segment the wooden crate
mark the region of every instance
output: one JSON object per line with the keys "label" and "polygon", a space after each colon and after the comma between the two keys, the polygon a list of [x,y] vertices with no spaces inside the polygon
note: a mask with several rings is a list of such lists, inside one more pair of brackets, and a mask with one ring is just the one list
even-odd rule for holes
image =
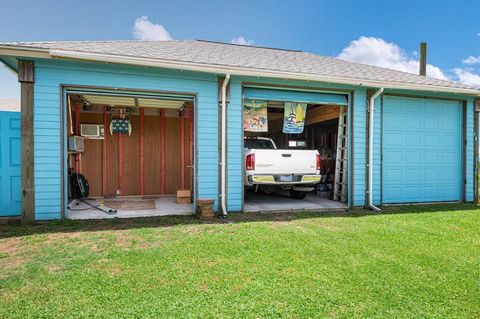
{"label": "wooden crate", "polygon": [[196,210],[197,216],[201,219],[209,219],[214,218],[215,214],[213,208],[214,200],[212,199],[197,199],[196,206]]}
{"label": "wooden crate", "polygon": [[179,189],[181,190],[177,190],[177,194],[176,199],[177,204],[190,204],[192,203],[191,198],[191,191],[189,190]]}

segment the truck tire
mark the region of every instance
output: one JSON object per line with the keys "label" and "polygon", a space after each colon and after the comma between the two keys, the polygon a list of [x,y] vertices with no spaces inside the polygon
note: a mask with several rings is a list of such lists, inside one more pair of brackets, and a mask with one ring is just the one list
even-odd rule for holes
{"label": "truck tire", "polygon": [[304,199],[308,193],[308,192],[301,191],[297,191],[292,189],[290,189],[290,194],[291,198],[295,199],[300,200]]}

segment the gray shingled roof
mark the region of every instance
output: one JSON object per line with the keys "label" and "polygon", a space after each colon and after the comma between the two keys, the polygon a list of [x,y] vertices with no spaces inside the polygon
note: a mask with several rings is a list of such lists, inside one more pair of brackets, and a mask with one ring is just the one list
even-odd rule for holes
{"label": "gray shingled roof", "polygon": [[462,89],[476,89],[464,84],[437,79],[404,72],[351,62],[331,57],[327,57],[300,51],[267,48],[197,40],[157,41],[133,41],[67,41],[45,42],[16,42],[0,43],[2,47],[17,46],[53,50],[61,50],[146,58],[182,62],[198,63],[213,66],[233,67],[307,74],[314,75],[350,79],[379,81],[387,83],[400,83]]}

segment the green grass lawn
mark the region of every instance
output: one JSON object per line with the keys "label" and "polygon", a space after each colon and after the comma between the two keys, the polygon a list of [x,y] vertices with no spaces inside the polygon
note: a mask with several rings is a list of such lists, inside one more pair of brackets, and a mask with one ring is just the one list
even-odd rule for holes
{"label": "green grass lawn", "polygon": [[480,318],[480,211],[473,205],[391,207],[378,216],[362,210],[332,214],[232,214],[230,224],[198,222],[194,217],[181,217],[85,222],[57,222],[28,227],[13,225],[0,226],[0,318],[157,318],[161,317],[178,318],[188,317],[209,318],[311,318]]}

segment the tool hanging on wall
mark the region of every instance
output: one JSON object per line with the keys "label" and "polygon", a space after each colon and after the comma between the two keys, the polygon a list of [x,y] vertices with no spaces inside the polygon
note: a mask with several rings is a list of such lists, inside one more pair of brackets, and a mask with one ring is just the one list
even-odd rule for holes
{"label": "tool hanging on wall", "polygon": [[132,129],[130,120],[131,108],[113,107],[113,106],[109,108],[110,120],[111,118],[109,129],[111,135],[120,133],[124,134],[128,133],[129,137],[131,135]]}

